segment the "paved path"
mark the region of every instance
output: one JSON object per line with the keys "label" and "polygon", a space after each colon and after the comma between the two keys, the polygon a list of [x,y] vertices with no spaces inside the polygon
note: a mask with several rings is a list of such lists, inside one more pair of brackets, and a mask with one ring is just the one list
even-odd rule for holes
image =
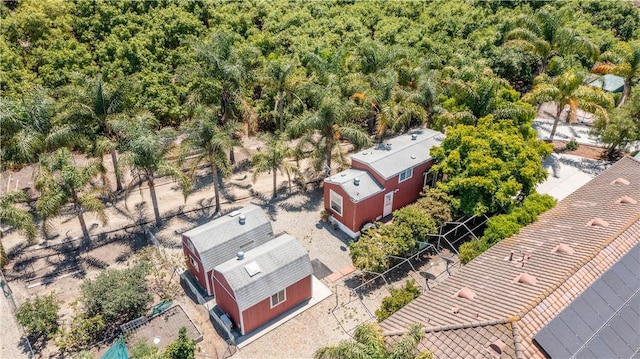
{"label": "paved path", "polygon": [[[23,350],[21,344],[21,333],[14,316],[14,309],[11,302],[10,291],[3,281],[0,296],[0,358],[12,358],[10,359],[30,358]],[[0,281],[2,281],[1,276]]]}

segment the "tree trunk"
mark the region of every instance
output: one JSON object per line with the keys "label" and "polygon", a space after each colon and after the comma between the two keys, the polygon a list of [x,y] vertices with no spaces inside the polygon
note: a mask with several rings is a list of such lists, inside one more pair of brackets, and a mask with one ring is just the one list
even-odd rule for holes
{"label": "tree trunk", "polygon": [[149,188],[153,206],[156,223],[156,227],[160,227],[162,224],[162,220],[160,216],[158,205],[153,177],[148,177],[148,180],[147,180]]}
{"label": "tree trunk", "polygon": [[116,189],[118,192],[122,190],[123,189],[121,181],[119,168],[118,165],[117,154],[115,149],[114,148],[111,152],[111,157],[115,175],[116,181]]}
{"label": "tree trunk", "polygon": [[549,137],[550,141],[552,141],[555,135],[558,123],[560,119],[560,116],[563,110],[564,106],[562,106],[559,104],[557,104],[558,108],[557,109],[556,117],[555,117],[552,129]]}
{"label": "tree trunk", "polygon": [[6,253],[2,242],[0,237],[0,268],[3,268],[7,263],[8,262]]}
{"label": "tree trunk", "polygon": [[220,212],[220,202],[219,191],[218,176],[218,172],[217,167],[212,161],[211,165],[211,169],[212,179],[214,187],[215,203],[216,207],[215,208],[216,213]]}
{"label": "tree trunk", "polygon": [[[332,137],[327,139],[327,145],[326,162],[326,177],[329,177],[331,174],[331,153],[333,145],[333,139]],[[333,136],[333,132],[329,135]]]}
{"label": "tree trunk", "polygon": [[630,81],[627,79],[625,79],[623,91],[620,101],[617,107],[619,108],[623,106],[630,94],[632,85],[631,81]]}
{"label": "tree trunk", "polygon": [[280,124],[280,133],[284,133],[284,117],[283,98],[283,91],[284,90],[280,89],[278,95],[279,99],[278,100],[278,108]]}
{"label": "tree trunk", "polygon": [[277,181],[276,176],[277,168],[275,165],[272,169],[273,175],[273,198],[276,198],[277,196]]}
{"label": "tree trunk", "polygon": [[87,248],[90,243],[90,237],[89,232],[87,228],[83,213],[83,209],[79,203],[79,201],[75,192],[73,192],[73,204],[78,218],[80,223],[83,234],[83,246]]}

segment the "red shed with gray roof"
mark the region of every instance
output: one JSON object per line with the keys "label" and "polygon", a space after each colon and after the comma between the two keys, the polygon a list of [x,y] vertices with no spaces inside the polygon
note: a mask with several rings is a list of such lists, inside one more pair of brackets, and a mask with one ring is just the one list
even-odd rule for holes
{"label": "red shed with gray roof", "polygon": [[236,256],[237,251],[247,251],[266,243],[274,237],[272,226],[269,219],[261,208],[255,205],[249,205],[241,209],[220,217],[208,223],[183,233],[183,251],[187,268],[191,272],[208,295],[215,294],[212,276],[214,267]]}
{"label": "red shed with gray roof", "polygon": [[241,254],[215,267],[213,275],[217,304],[224,313],[228,314],[243,335],[247,334],[277,316],[311,298],[312,294],[312,268],[307,251],[294,236],[283,234],[260,246]]}
{"label": "red shed with gray roof", "polygon": [[[380,324],[389,341],[396,341],[411,323],[422,323],[426,334],[418,349],[433,351],[438,358],[464,357],[485,358],[545,358],[545,354],[533,341],[533,337],[549,338],[543,329],[611,267],[640,243],[640,161],[626,156],[556,205],[556,207],[541,215],[535,223],[521,229],[520,233],[499,242],[432,290],[413,301]],[[616,328],[620,338],[634,338],[628,332],[629,325]],[[630,347],[629,352],[639,354],[640,344],[632,340],[624,344]],[[637,298],[637,288],[633,287],[625,291],[636,291],[630,298]],[[614,287],[623,284],[611,282],[611,289],[619,293]],[[563,350],[546,341],[559,353]],[[598,328],[592,328],[594,335],[598,335]],[[599,353],[607,353],[606,348],[600,348]]]}
{"label": "red shed with gray roof", "polygon": [[374,222],[389,215],[395,210],[415,201],[425,185],[434,185],[434,178],[427,172],[433,163],[430,153],[431,147],[439,145],[445,139],[442,133],[428,129],[418,129],[387,140],[373,147],[351,155],[351,168],[326,178],[324,182],[324,199],[325,209],[331,212],[333,221],[346,233],[355,238],[359,235],[361,227],[368,222]]}

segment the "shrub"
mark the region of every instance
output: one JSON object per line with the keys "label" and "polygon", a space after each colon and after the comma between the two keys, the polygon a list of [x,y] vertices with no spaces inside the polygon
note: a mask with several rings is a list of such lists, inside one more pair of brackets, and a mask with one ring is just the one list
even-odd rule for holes
{"label": "shrub", "polygon": [[166,348],[164,357],[167,359],[195,359],[195,342],[186,336],[186,327],[181,327],[179,331],[179,338],[175,341],[169,344]]}
{"label": "shrub", "polygon": [[388,262],[387,255],[383,248],[381,241],[377,235],[379,231],[371,229],[365,234],[361,235],[357,242],[352,242],[349,246],[351,259],[355,267],[359,269],[375,272],[381,272],[388,267]]}
{"label": "shrub", "polygon": [[59,301],[53,294],[46,296],[37,296],[33,299],[29,299],[19,307],[16,313],[17,321],[24,326],[26,332],[37,337],[44,336],[50,339],[56,332],[59,325],[58,321]]}
{"label": "shrub", "polygon": [[432,188],[422,193],[423,196],[416,201],[415,205],[424,211],[426,215],[434,220],[435,226],[437,228],[448,221],[452,221],[453,217],[451,203],[452,197],[437,189]]}
{"label": "shrub", "polygon": [[566,149],[570,151],[576,150],[579,148],[579,144],[575,139],[571,139],[570,141],[566,143]]}
{"label": "shrub", "polygon": [[399,290],[392,288],[391,291],[391,295],[384,298],[380,308],[375,313],[379,323],[381,322],[403,307],[421,294],[421,288],[415,285],[415,280],[408,280],[403,288]]}
{"label": "shrub", "polygon": [[147,344],[144,340],[137,343],[130,349],[131,357],[135,359],[143,359],[156,356],[158,352],[158,348]]}
{"label": "shrub", "polygon": [[536,221],[538,216],[554,206],[556,202],[554,198],[548,195],[541,195],[537,193],[532,193],[521,203],[519,207],[514,208],[511,213],[507,214],[498,215],[490,219],[487,223],[487,227],[484,232],[483,236],[479,239],[468,242],[460,246],[459,251],[459,256],[462,263],[465,264],[469,262],[499,241],[519,233],[520,228]]}
{"label": "shrub", "polygon": [[492,217],[487,223],[487,227],[484,232],[482,239],[485,243],[491,245],[496,243],[503,239],[518,233],[521,227],[515,220],[514,212],[511,214],[505,214]]}
{"label": "shrub", "polygon": [[64,329],[56,341],[56,344],[62,353],[70,349],[86,347],[96,341],[100,332],[105,329],[105,323],[101,315],[97,315],[92,317],[88,317],[84,315],[78,315],[73,318],[68,331]]}
{"label": "shrub", "polygon": [[427,234],[432,234],[437,232],[437,227],[434,219],[427,214],[422,208],[416,205],[409,205],[398,210],[393,213],[393,224],[401,226],[406,226],[410,231],[411,238],[422,241],[425,241]]}
{"label": "shrub", "polygon": [[472,240],[468,242],[462,244],[459,248],[459,257],[460,261],[464,264],[468,263],[484,252],[488,247],[485,242],[481,237],[480,239]]}
{"label": "shrub", "polygon": [[115,326],[144,315],[152,298],[147,286],[146,276],[150,273],[150,265],[148,261],[142,261],[131,268],[120,270],[104,270],[94,281],[88,280],[81,284],[82,300],[87,317],[92,317],[100,314],[108,326]]}

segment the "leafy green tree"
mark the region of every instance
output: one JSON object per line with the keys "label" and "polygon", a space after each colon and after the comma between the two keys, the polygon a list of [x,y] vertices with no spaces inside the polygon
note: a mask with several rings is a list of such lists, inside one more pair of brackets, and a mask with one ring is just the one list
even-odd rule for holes
{"label": "leafy green tree", "polygon": [[568,122],[573,121],[577,118],[577,110],[580,109],[594,113],[597,117],[605,121],[608,121],[608,109],[613,107],[613,98],[608,94],[599,89],[594,88],[584,84],[584,72],[576,69],[571,69],[556,77],[550,78],[543,74],[536,78],[533,89],[522,98],[523,101],[533,104],[539,104],[547,102],[553,102],[556,106],[556,113],[553,126],[550,133],[549,139],[553,140],[561,115],[566,105],[570,106],[567,118]]}
{"label": "leafy green tree", "polygon": [[421,326],[417,324],[411,326],[406,334],[390,348],[385,347],[384,337],[379,326],[374,323],[365,323],[357,327],[352,340],[344,340],[335,345],[323,346],[314,353],[314,359],[382,359],[386,358],[400,359],[423,358],[421,359],[433,358],[430,352],[415,354],[418,345],[420,341],[424,336]]}
{"label": "leafy green tree", "polygon": [[422,293],[422,289],[418,286],[415,285],[415,280],[411,279],[406,282],[404,287],[400,289],[390,288],[391,295],[384,298],[380,308],[375,312],[378,322],[382,322],[414,299],[418,298]]}
{"label": "leafy green tree", "polygon": [[195,359],[195,342],[187,337],[185,327],[181,327],[179,331],[179,336],[177,340],[169,344],[165,350],[165,354],[164,355],[165,359]]}
{"label": "leafy green tree", "polygon": [[426,241],[428,234],[432,234],[437,232],[437,227],[435,222],[428,212],[424,211],[420,206],[413,204],[399,209],[393,212],[393,224],[400,226],[406,226],[410,231],[413,238],[419,241]]}
{"label": "leafy green tree", "polygon": [[600,62],[593,67],[592,71],[596,73],[613,74],[620,76],[624,78],[624,87],[622,96],[617,107],[622,107],[626,102],[630,95],[632,86],[640,77],[640,41],[633,41],[631,42],[620,42],[613,48],[602,54],[601,59],[605,62]]}
{"label": "leafy green tree", "polygon": [[197,168],[197,165],[203,162],[207,162],[210,166],[215,198],[216,212],[220,212],[219,175],[226,178],[231,172],[231,164],[226,154],[233,146],[237,142],[234,138],[234,133],[240,130],[234,121],[229,122],[225,125],[220,124],[214,111],[204,106],[199,106],[196,110],[193,118],[182,125],[181,129],[186,137],[182,142],[183,153],[189,154],[192,151],[200,151],[192,161],[193,165],[192,170],[193,174]]}
{"label": "leafy green tree", "polygon": [[153,298],[148,290],[146,278],[150,271],[150,266],[148,262],[142,261],[130,268],[120,270],[108,269],[101,272],[95,280],[85,280],[80,287],[82,295],[81,300],[85,314],[89,317],[101,316],[108,327],[113,327],[144,315]]}
{"label": "leafy green tree", "polygon": [[441,190],[453,197],[452,204],[467,215],[476,215],[495,212],[501,209],[508,209],[515,204],[517,197],[525,197],[534,191],[536,185],[546,179],[547,173],[542,166],[541,159],[551,154],[551,145],[537,140],[533,129],[525,136],[508,120],[494,121],[492,117],[487,117],[480,120],[477,126],[459,125],[450,130],[441,146],[432,148],[430,152],[436,163],[430,170],[435,173],[442,172],[447,179],[437,185]]}
{"label": "leafy green tree", "polygon": [[343,139],[348,140],[357,149],[371,145],[371,140],[367,133],[361,126],[350,121],[349,110],[354,105],[333,96],[324,97],[315,111],[302,115],[291,123],[290,130],[294,136],[301,135],[301,139],[298,146],[303,151],[306,145],[311,145],[311,157],[315,170],[321,170],[323,163],[326,169],[332,169],[332,160],[336,159],[341,167],[346,161],[344,149],[340,146]]}
{"label": "leafy green tree", "polygon": [[608,122],[601,120],[594,123],[592,130],[607,146],[607,153],[609,157],[614,157],[620,151],[628,150],[629,145],[636,141],[640,141],[640,89],[634,88],[629,101],[621,107],[614,110]]}
{"label": "leafy green tree", "polygon": [[266,172],[272,172],[273,176],[273,198],[277,198],[277,180],[276,175],[277,171],[286,174],[289,184],[289,189],[291,192],[291,176],[300,174],[298,168],[293,164],[289,160],[296,155],[295,147],[290,147],[290,141],[285,133],[273,135],[266,134],[264,137],[266,148],[255,153],[252,158],[253,170],[253,180],[256,181],[259,174]]}
{"label": "leafy green tree", "polygon": [[[155,187],[155,178],[159,175],[168,176],[177,181],[182,191],[185,200],[191,188],[191,181],[183,172],[181,168],[167,159],[174,147],[175,133],[170,127],[155,131],[159,124],[153,115],[145,112],[137,115],[129,121],[119,121],[114,124],[114,130],[121,132],[124,152],[121,156],[121,163],[132,170],[134,175],[132,181],[138,186],[144,183],[148,185],[154,211],[156,226],[161,227],[162,219],[160,215]],[[131,183],[126,189],[131,190]]]}
{"label": "leafy green tree", "polygon": [[96,78],[78,77],[76,82],[66,86],[63,90],[63,97],[59,102],[57,115],[58,121],[72,125],[80,132],[75,134],[83,136],[89,140],[91,144],[88,152],[99,158],[101,162],[104,154],[110,153],[116,177],[116,190],[120,192],[123,188],[117,158],[117,137],[111,126],[113,120],[126,109],[127,85],[123,83],[113,86],[103,81],[102,75],[98,74]]}
{"label": "leafy green tree", "polygon": [[592,40],[581,34],[571,27],[572,20],[560,10],[555,10],[549,5],[536,10],[534,17],[529,14],[523,14],[518,19],[518,26],[505,34],[504,39],[504,45],[518,47],[534,53],[542,59],[537,74],[545,73],[550,61],[554,56],[565,56],[577,53],[586,55],[590,59],[595,60],[599,54],[599,50]]}
{"label": "leafy green tree", "polygon": [[32,299],[29,299],[20,306],[16,312],[16,318],[20,324],[24,326],[26,332],[38,338],[43,336],[49,339],[56,333],[58,326],[60,303],[58,299],[52,294],[45,296],[37,296]]}
{"label": "leafy green tree", "polygon": [[[36,237],[36,227],[33,217],[29,211],[15,206],[21,203],[26,203],[30,201],[29,195],[21,191],[13,191],[5,194],[0,199],[0,223],[4,223],[8,224],[17,230],[25,234],[29,243],[32,243]],[[5,250],[0,237],[0,268],[7,264],[7,258]]]}
{"label": "leafy green tree", "polygon": [[108,221],[105,211],[105,207],[100,198],[108,193],[104,188],[91,185],[91,181],[97,176],[104,172],[104,168],[99,162],[93,161],[83,167],[77,166],[70,151],[63,147],[52,154],[41,157],[35,182],[36,189],[40,192],[40,196],[36,203],[36,211],[45,221],[45,232],[47,225],[46,221],[59,215],[64,207],[70,203],[74,214],[79,220],[83,235],[83,240],[86,245],[90,242],[90,237],[84,216],[84,212],[92,212],[105,225]]}

